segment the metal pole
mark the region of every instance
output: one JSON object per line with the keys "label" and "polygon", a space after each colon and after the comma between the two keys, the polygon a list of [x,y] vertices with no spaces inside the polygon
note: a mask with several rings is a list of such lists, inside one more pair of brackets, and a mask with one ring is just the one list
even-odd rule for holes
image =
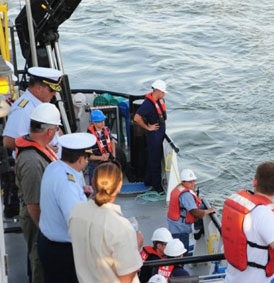
{"label": "metal pole", "polygon": [[33,23],[31,7],[30,0],[25,0],[26,6],[26,11],[28,26],[29,34],[30,44],[32,59],[32,65],[34,66],[38,66],[38,62],[37,55],[35,38],[34,33]]}
{"label": "metal pole", "polygon": [[117,105],[116,108],[116,113],[117,129],[117,135],[118,143],[120,146],[121,142],[120,129],[120,124],[119,109]]}
{"label": "metal pole", "polygon": [[60,50],[58,40],[56,40],[54,44],[55,55],[56,57],[58,66],[60,70],[64,73],[65,73],[64,70],[62,59]]}
{"label": "metal pole", "polygon": [[[61,96],[59,92],[56,92],[56,97],[58,105],[62,118],[63,124],[65,129],[65,133],[69,134],[71,131],[69,123],[67,116]],[[49,61],[50,67],[55,69],[56,68],[52,52],[52,49],[50,44],[47,44],[46,47],[48,57]],[[62,72],[64,75],[63,71]]]}
{"label": "metal pole", "polygon": [[50,67],[55,69],[56,68],[55,66],[54,57],[53,59],[52,49],[50,44],[47,44],[46,47],[48,58],[50,66]]}
{"label": "metal pole", "polygon": [[191,256],[180,258],[172,258],[156,260],[145,261],[143,264],[143,266],[148,266],[152,267],[159,266],[164,266],[169,265],[180,264],[199,263],[211,261],[224,260],[225,258],[223,253],[219,254],[211,255]]}

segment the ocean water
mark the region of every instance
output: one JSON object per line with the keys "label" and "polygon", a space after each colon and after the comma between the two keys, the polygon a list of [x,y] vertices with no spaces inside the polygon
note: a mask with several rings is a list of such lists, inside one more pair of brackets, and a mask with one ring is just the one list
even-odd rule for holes
{"label": "ocean water", "polygon": [[[128,93],[147,93],[154,79],[162,79],[167,82],[168,90],[166,97],[168,116],[167,125],[168,133],[180,149],[179,158],[180,168],[192,168],[198,176],[198,183],[201,193],[216,207],[221,210],[224,200],[231,192],[244,188],[252,189],[252,181],[256,167],[262,161],[273,160],[274,144],[274,115],[273,111],[274,83],[274,2],[265,0],[164,0],[160,1],[144,0],[83,0],[71,17],[59,27],[60,43],[65,71],[69,76],[71,88],[89,88],[106,89]],[[24,1],[12,0],[9,4],[9,14],[12,22],[24,4]],[[23,59],[18,59],[23,65]]]}

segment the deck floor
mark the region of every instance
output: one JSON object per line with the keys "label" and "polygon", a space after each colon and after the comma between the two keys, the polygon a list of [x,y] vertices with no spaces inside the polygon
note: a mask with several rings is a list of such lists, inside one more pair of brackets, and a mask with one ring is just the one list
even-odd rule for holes
{"label": "deck floor", "polygon": [[[145,244],[151,244],[150,238],[154,230],[159,227],[166,226],[166,217],[167,209],[164,201],[152,202],[147,202],[145,203],[139,199],[137,200],[135,195],[128,195],[126,196],[118,196],[116,202],[117,204],[121,205],[123,213],[125,217],[134,217],[138,220],[139,228],[143,233],[145,240]],[[9,278],[8,283],[28,283],[27,268],[27,251],[26,244],[23,237],[22,233],[20,234],[5,234],[6,251],[8,255],[8,266]]]}

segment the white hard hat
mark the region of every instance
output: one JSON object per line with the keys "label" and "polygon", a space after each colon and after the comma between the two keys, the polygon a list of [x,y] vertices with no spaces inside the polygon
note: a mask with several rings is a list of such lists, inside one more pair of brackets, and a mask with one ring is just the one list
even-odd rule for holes
{"label": "white hard hat", "polygon": [[50,103],[41,103],[34,109],[31,115],[31,120],[47,124],[56,125],[62,125],[61,122],[60,117],[60,113],[56,106]]}
{"label": "white hard hat", "polygon": [[73,102],[74,106],[79,107],[77,108],[83,107],[86,103],[86,96],[82,93],[78,92],[80,93],[76,93],[73,97]]}
{"label": "white hard hat", "polygon": [[149,280],[148,283],[166,283],[168,282],[166,278],[163,276],[159,274],[157,274],[153,275]]}
{"label": "white hard hat", "polygon": [[195,174],[194,173],[191,169],[183,169],[181,172],[181,181],[192,181],[197,179]]}
{"label": "white hard hat", "polygon": [[155,89],[162,91],[162,92],[166,93],[166,83],[164,81],[160,80],[157,80],[152,83],[152,88]]}
{"label": "white hard hat", "polygon": [[178,239],[172,239],[172,240],[168,242],[164,250],[164,254],[171,257],[175,257],[179,256],[183,254],[188,251],[185,248],[183,243]]}
{"label": "white hard hat", "polygon": [[153,233],[151,240],[153,241],[157,241],[167,243],[171,240],[173,239],[171,234],[169,230],[167,228],[163,227],[156,229]]}

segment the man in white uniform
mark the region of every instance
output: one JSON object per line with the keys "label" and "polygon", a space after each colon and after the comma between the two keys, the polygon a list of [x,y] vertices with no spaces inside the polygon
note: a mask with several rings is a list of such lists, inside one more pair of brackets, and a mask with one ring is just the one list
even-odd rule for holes
{"label": "man in white uniform", "polygon": [[274,195],[274,162],[266,162],[259,165],[257,168],[253,183],[254,189],[254,193],[243,190],[230,196],[226,201],[223,212],[222,225],[222,231],[225,253],[225,257],[229,261],[225,281],[227,283],[270,283],[274,276],[274,207],[273,203]]}
{"label": "man in white uniform", "polygon": [[5,147],[9,149],[14,150],[15,146],[15,138],[28,134],[30,129],[30,117],[35,107],[44,102],[49,102],[55,95],[57,91],[61,91],[61,87],[60,85],[62,77],[62,72],[58,70],[49,68],[39,67],[32,67],[27,70],[30,76],[29,87],[21,97],[16,100],[12,106],[7,122],[3,132],[3,143]]}

